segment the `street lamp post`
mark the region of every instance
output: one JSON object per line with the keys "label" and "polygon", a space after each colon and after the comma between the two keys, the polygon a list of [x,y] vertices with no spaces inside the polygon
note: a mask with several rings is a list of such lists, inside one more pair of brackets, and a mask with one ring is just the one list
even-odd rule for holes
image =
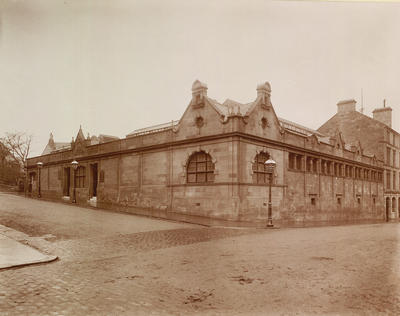
{"label": "street lamp post", "polygon": [[24,195],[26,198],[27,194],[28,180],[28,178],[27,163],[25,160],[24,165]]}
{"label": "street lamp post", "polygon": [[78,164],[80,164],[75,160],[74,159],[71,163],[73,170],[73,201],[71,202],[76,203],[76,169],[78,168]]}
{"label": "street lamp post", "polygon": [[38,172],[38,198],[41,198],[41,180],[40,182],[41,178],[41,168],[43,167],[43,163],[41,162],[37,162]]}
{"label": "street lamp post", "polygon": [[268,208],[268,212],[267,227],[273,227],[272,218],[272,207],[271,196],[272,180],[273,174],[276,166],[276,162],[270,158],[265,162],[267,172],[269,175],[269,193]]}

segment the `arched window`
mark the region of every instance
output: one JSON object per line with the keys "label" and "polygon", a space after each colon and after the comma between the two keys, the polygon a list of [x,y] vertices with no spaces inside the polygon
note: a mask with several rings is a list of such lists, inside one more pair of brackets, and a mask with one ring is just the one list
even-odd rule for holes
{"label": "arched window", "polygon": [[84,188],[85,186],[85,167],[81,166],[80,166],[76,169],[75,174],[75,187],[78,188]]}
{"label": "arched window", "polygon": [[270,157],[269,153],[262,152],[258,154],[257,154],[255,158],[255,162],[253,165],[253,170],[255,177],[255,182],[261,184],[269,183],[269,174],[267,170],[265,163]]}
{"label": "arched window", "polygon": [[212,160],[211,156],[203,151],[192,154],[189,158],[187,169],[187,183],[199,183],[214,182],[214,164]]}

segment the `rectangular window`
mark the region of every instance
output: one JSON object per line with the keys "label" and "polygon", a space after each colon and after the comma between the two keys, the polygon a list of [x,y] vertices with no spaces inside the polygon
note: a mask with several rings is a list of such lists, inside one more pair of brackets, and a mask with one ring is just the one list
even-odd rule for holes
{"label": "rectangular window", "polygon": [[386,189],[389,190],[391,189],[390,183],[391,181],[391,173],[392,172],[388,171],[386,173]]}
{"label": "rectangular window", "polygon": [[329,175],[331,174],[332,162],[328,161],[326,163],[326,174]]}
{"label": "rectangular window", "polygon": [[296,155],[296,168],[297,170],[301,170],[303,169],[302,166],[302,160],[303,156],[301,155]]}
{"label": "rectangular window", "polygon": [[318,165],[318,159],[313,159],[313,170],[311,170],[315,173],[319,172],[318,171],[317,167]]}
{"label": "rectangular window", "polygon": [[312,166],[313,162],[311,157],[307,157],[306,162],[306,170],[307,172],[311,172],[312,170]]}
{"label": "rectangular window", "polygon": [[322,174],[326,174],[326,162],[325,160],[321,160],[321,172]]}
{"label": "rectangular window", "polygon": [[388,165],[392,164],[390,163],[391,155],[391,150],[388,146],[387,148],[386,159],[386,164]]}
{"label": "rectangular window", "polygon": [[85,186],[85,167],[81,166],[80,166],[76,169],[75,174],[75,187],[78,188],[84,188]]}
{"label": "rectangular window", "polygon": [[396,182],[397,176],[395,171],[393,171],[393,190],[396,190],[397,188]]}
{"label": "rectangular window", "polygon": [[393,150],[393,159],[392,164],[393,162],[393,167],[397,166],[396,165],[396,152],[397,151]]}
{"label": "rectangular window", "polygon": [[291,153],[289,153],[289,169],[295,169],[295,154]]}

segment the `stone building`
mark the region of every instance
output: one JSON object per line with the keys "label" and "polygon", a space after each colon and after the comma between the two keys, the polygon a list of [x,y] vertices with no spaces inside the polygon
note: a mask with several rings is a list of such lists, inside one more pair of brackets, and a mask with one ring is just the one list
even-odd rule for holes
{"label": "stone building", "polygon": [[274,222],[283,225],[309,225],[379,221],[385,220],[383,177],[384,167],[383,157],[368,153],[359,139],[346,143],[340,128],[327,133],[316,131],[277,117],[271,101],[271,89],[269,83],[259,84],[255,101],[244,104],[228,99],[221,104],[207,95],[207,85],[196,80],[192,87],[192,97],[180,120],[131,132],[124,139],[109,139],[96,143],[89,137],[85,138],[81,128],[69,146],[28,160],[28,172],[33,183],[32,196],[53,199],[159,217],[197,222],[219,223],[238,225],[265,225],[267,215],[269,174],[264,163],[269,157],[276,161],[276,167],[272,175],[272,212]]}
{"label": "stone building", "polygon": [[384,171],[383,175],[384,181],[384,188],[385,210],[388,218],[393,219],[399,218],[400,206],[400,137],[399,133],[392,129],[392,108],[386,107],[385,100],[382,108],[378,108],[373,111],[373,118],[356,111],[356,100],[349,100],[338,103],[338,110],[335,115],[318,129],[319,132],[329,134],[337,130],[339,130],[348,142],[359,142],[364,151],[374,155],[379,160],[384,161]]}

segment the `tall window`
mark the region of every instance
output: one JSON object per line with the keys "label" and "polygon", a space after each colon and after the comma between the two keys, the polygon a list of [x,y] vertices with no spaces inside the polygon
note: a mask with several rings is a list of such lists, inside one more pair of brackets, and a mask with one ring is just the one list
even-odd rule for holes
{"label": "tall window", "polygon": [[212,161],[211,156],[203,151],[192,154],[190,157],[187,168],[187,183],[203,183],[210,182],[214,181],[214,164]]}
{"label": "tall window", "polygon": [[75,187],[78,188],[84,188],[85,186],[85,167],[81,166],[80,166],[76,169],[75,174]]}
{"label": "tall window", "polygon": [[391,181],[391,173],[392,172],[388,171],[386,173],[386,189],[389,190],[391,189],[390,183]]}
{"label": "tall window", "polygon": [[296,155],[292,153],[289,153],[289,168],[291,169],[295,169],[295,167]]}
{"label": "tall window", "polygon": [[263,152],[258,154],[257,155],[255,159],[255,163],[253,166],[253,170],[256,177],[256,182],[261,184],[268,183],[269,183],[269,174],[267,170],[267,165],[266,167],[265,163],[270,157],[270,155],[266,153]]}

